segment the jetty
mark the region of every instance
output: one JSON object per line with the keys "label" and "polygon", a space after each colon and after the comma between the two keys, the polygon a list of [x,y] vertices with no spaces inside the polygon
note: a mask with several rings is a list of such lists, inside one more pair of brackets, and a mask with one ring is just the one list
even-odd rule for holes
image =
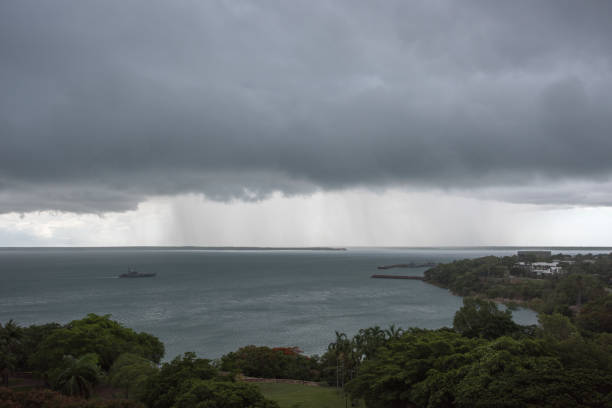
{"label": "jetty", "polygon": [[427,262],[419,263],[411,262],[409,263],[398,264],[386,265],[382,265],[377,267],[377,269],[382,270],[390,269],[395,268],[414,268],[429,267],[433,267],[437,265],[437,263],[433,262]]}
{"label": "jetty", "polygon": [[424,276],[419,276],[399,275],[390,275],[376,274],[371,276],[371,278],[384,279],[399,279],[418,280],[424,280]]}

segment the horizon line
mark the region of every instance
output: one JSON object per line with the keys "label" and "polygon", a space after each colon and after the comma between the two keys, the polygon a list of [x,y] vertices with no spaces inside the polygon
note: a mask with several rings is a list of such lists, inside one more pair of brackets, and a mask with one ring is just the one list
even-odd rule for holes
{"label": "horizon line", "polygon": [[317,250],[340,251],[351,249],[366,249],[370,248],[375,249],[520,249],[524,248],[541,249],[612,249],[612,246],[603,246],[553,245],[549,246],[543,245],[465,245],[413,246],[391,245],[378,245],[372,246],[360,245],[338,246],[276,246],[224,245],[220,246],[210,245],[132,245],[122,246],[60,245],[56,246],[52,245],[46,246],[0,246],[0,249],[164,249],[187,250],[191,249],[212,250]]}

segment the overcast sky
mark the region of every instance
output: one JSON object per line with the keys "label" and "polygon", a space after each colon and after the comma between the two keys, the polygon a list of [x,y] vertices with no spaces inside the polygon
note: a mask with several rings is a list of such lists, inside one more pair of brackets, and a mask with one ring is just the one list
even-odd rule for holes
{"label": "overcast sky", "polygon": [[50,1],[6,0],[0,6],[0,245],[448,245],[612,245],[612,2],[602,1],[292,1]]}

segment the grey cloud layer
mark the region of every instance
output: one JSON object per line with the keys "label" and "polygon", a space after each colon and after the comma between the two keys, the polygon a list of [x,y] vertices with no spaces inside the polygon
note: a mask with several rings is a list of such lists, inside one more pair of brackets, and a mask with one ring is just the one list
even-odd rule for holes
{"label": "grey cloud layer", "polygon": [[[594,180],[607,181],[612,173],[612,24],[612,2],[541,1],[537,2],[446,1],[432,2],[239,2],[60,1],[48,2],[3,1],[0,10],[0,212],[53,209],[83,212],[131,209],[148,195],[202,192],[216,199],[261,197],[277,189],[289,194],[356,186],[407,185],[438,188],[510,188],[539,181]],[[501,199],[521,202],[520,196],[503,193]],[[569,201],[591,203],[578,196]]]}

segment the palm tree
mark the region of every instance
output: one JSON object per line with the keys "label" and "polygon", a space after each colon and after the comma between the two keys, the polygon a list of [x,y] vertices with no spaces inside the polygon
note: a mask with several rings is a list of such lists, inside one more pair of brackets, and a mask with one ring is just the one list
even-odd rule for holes
{"label": "palm tree", "polygon": [[385,330],[385,334],[388,339],[396,339],[400,338],[404,331],[402,328],[398,327],[395,326],[395,324],[391,324],[389,328]]}
{"label": "palm tree", "polygon": [[4,329],[0,323],[0,334],[7,339],[12,342],[19,342],[23,336],[22,329],[16,324],[14,320],[10,319],[4,326]]}
{"label": "palm tree", "polygon": [[54,388],[67,395],[72,396],[80,396],[86,398],[90,398],[93,386],[99,382],[101,375],[101,371],[98,365],[98,356],[93,353],[82,355],[77,359],[69,355],[64,357],[64,364],[63,368],[60,372],[55,381]]}
{"label": "palm tree", "polygon": [[0,374],[2,381],[2,386],[8,386],[8,383],[10,374],[14,369],[16,360],[14,354],[10,350],[8,342],[4,339],[0,337]]}
{"label": "palm tree", "polygon": [[343,386],[345,370],[351,370],[350,364],[353,354],[353,346],[351,340],[350,341],[345,333],[340,333],[336,331],[335,333],[336,337],[336,341],[329,344],[328,346],[328,350],[334,357],[334,362],[336,366],[336,388]]}
{"label": "palm tree", "polygon": [[0,323],[0,372],[3,386],[8,386],[8,380],[10,373],[14,371],[17,365],[17,352],[20,347],[22,335],[23,335],[21,328],[11,319],[3,327]]}

